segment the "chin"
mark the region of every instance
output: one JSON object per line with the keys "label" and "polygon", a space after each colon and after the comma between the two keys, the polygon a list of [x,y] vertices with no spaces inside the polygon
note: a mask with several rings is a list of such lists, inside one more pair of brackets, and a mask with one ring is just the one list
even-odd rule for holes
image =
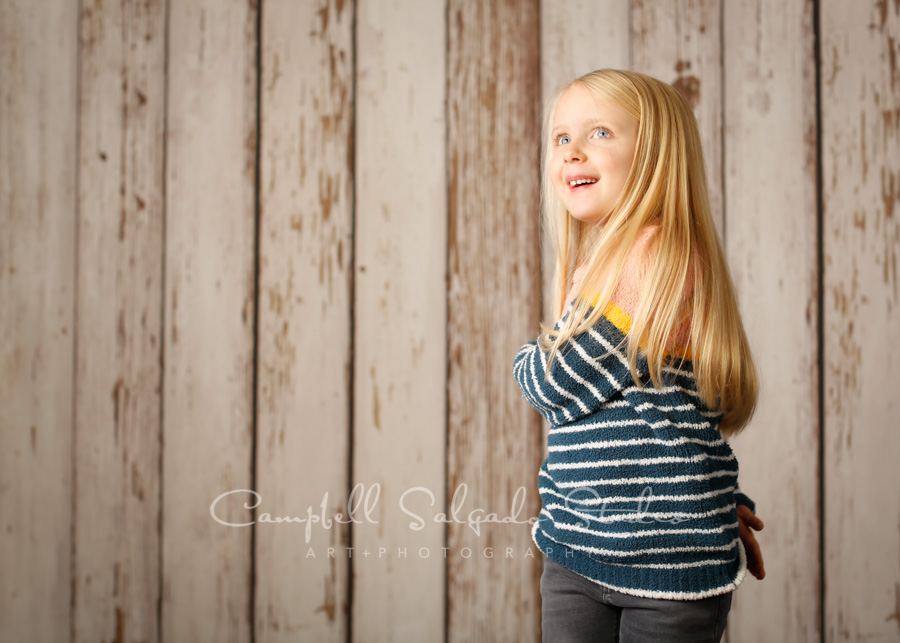
{"label": "chin", "polygon": [[576,212],[568,211],[569,215],[573,218],[586,224],[598,224],[602,223],[607,219],[608,215],[601,215],[594,212],[587,213],[583,212]]}

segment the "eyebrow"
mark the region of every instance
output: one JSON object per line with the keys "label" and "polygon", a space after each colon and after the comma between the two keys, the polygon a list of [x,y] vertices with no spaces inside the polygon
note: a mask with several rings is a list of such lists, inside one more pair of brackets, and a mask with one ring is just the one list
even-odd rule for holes
{"label": "eyebrow", "polygon": [[[582,123],[582,127],[590,129],[600,126],[611,129],[618,129],[611,121],[600,119],[592,119]],[[572,127],[566,124],[560,124],[553,127],[551,131],[551,135],[556,135],[572,129]]]}

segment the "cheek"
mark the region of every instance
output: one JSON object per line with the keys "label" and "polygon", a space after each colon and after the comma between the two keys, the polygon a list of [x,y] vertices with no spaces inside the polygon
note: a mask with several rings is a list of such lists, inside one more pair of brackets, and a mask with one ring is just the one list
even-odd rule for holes
{"label": "cheek", "polygon": [[629,173],[633,159],[633,154],[623,153],[617,160],[618,171],[619,171],[623,184]]}

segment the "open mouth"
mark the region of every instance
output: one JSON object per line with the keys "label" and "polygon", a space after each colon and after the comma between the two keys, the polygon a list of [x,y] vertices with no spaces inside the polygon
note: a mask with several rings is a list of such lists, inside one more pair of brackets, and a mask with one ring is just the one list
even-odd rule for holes
{"label": "open mouth", "polygon": [[577,179],[573,179],[567,182],[570,188],[576,188],[581,186],[593,184],[597,182],[597,179],[589,178],[581,178]]}

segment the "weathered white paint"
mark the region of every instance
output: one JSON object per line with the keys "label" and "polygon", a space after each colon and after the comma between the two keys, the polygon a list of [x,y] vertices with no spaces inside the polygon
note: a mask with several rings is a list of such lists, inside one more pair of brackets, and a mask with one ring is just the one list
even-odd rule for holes
{"label": "weathered white paint", "polygon": [[[261,188],[257,464],[257,488],[263,503],[258,511],[308,520],[310,514],[332,520],[338,513],[347,514],[350,389],[352,220],[351,178],[353,6],[345,2],[308,3],[288,0],[264,3],[262,10]],[[304,522],[256,525],[256,641],[346,641],[348,620],[348,525]]]}
{"label": "weathered white paint", "polygon": [[[507,515],[519,486],[529,490],[521,516],[536,517],[539,507],[536,485],[543,441],[538,414],[523,401],[512,374],[513,357],[522,344],[535,336],[540,308],[537,172],[538,104],[538,11],[536,2],[451,0],[448,10],[449,46],[449,210],[448,391],[448,493],[465,484],[468,490],[464,514],[476,509]],[[540,557],[524,558],[525,549],[533,552],[529,525],[484,525],[478,535],[464,523],[448,525],[448,641],[534,640],[538,637]],[[495,558],[483,556],[484,548],[494,547]],[[471,547],[472,556],[464,559],[462,547]],[[502,556],[508,546],[513,549],[514,557]]]}
{"label": "weathered white paint", "polygon": [[[445,6],[443,2],[360,2],[357,13],[355,297],[353,481],[373,490],[377,484],[381,495],[371,519],[353,526],[353,640],[363,642],[444,641],[446,564],[441,548],[445,545],[445,524],[433,522],[432,517],[446,511],[446,312],[447,221],[446,78]],[[426,521],[419,531],[409,526],[417,520],[401,511],[401,499],[405,507]]]}
{"label": "weathered white paint", "polygon": [[594,70],[603,68],[622,69],[628,68],[630,59],[630,2],[626,0],[545,0],[540,3],[540,60],[542,101],[548,101],[555,91],[573,79]]}
{"label": "weathered white paint", "polygon": [[163,124],[165,101],[165,2],[106,4],[87,2],[82,5],[81,30],[78,287],[75,448],[74,597],[73,640],[157,640],[158,634],[160,523],[161,360],[163,283]]}
{"label": "weathered white paint", "polygon": [[740,487],[757,502],[757,514],[767,525],[759,534],[767,577],[760,581],[748,575],[736,593],[729,621],[729,641],[819,641],[819,502],[817,466],[819,456],[817,304],[815,73],[811,4],[766,0],[756,3],[724,3],[725,236],[727,252],[760,382],[760,397],[752,423],[732,443],[740,463]]}
{"label": "weathered white paint", "polygon": [[67,1],[49,2],[42,8],[27,0],[8,0],[0,4],[0,229],[3,239],[0,249],[0,314],[0,514],[0,623],[5,641],[54,641],[68,638],[71,599],[72,429],[75,279],[77,82],[78,6]]}
{"label": "weathered white paint", "polygon": [[896,2],[850,3],[828,0],[821,2],[822,147],[824,204],[823,223],[824,283],[823,287],[825,424],[824,428],[825,558],[825,638],[829,641],[896,641],[900,635],[900,483],[897,473],[900,456],[900,428],[898,400],[900,325],[898,321],[900,242],[900,7]]}
{"label": "weathered white paint", "polygon": [[[162,477],[162,639],[168,641],[249,641],[251,633],[250,612],[251,557],[250,527],[227,527],[212,520],[210,505],[221,494],[251,486],[254,289],[254,195],[256,119],[256,15],[249,5],[200,0],[192,3],[170,3],[169,28],[166,187],[164,398]],[[214,508],[218,517],[228,522],[249,523],[252,513],[242,508],[251,498],[243,494],[228,497]]]}

